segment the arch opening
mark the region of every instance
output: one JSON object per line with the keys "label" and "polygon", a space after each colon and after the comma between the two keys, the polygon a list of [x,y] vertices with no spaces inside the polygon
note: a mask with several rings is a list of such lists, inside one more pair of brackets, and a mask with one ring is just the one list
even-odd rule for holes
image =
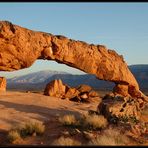
{"label": "arch opening", "polygon": [[7,78],[7,90],[20,91],[44,91],[46,84],[55,79],[61,79],[63,82],[71,87],[77,87],[82,84],[85,84],[90,86],[97,91],[98,91],[104,94],[104,92],[111,92],[114,86],[114,83],[112,82],[100,80],[97,79],[95,75],[91,74],[88,74],[82,71],[75,69],[77,68],[72,68],[64,64],[60,64],[54,61],[42,60],[37,60],[31,67],[11,72],[0,72],[0,76],[3,76]]}

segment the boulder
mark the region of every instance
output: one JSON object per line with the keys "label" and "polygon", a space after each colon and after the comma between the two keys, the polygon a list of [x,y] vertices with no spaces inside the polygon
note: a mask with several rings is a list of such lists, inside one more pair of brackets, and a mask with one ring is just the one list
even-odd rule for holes
{"label": "boulder", "polygon": [[78,86],[77,90],[82,93],[87,92],[89,92],[93,89],[88,85],[83,84],[79,86]]}
{"label": "boulder", "polygon": [[113,94],[109,95],[106,95],[102,101],[98,106],[98,112],[102,114],[111,121],[114,117],[115,118],[119,121],[120,120],[126,120],[128,121],[132,119],[139,120],[141,116],[141,112],[140,103],[143,103],[142,99],[139,99],[135,100],[135,98],[127,97],[122,96],[117,94],[113,96]]}
{"label": "boulder", "polygon": [[75,88],[71,88],[69,87],[67,91],[68,92],[66,92],[64,97],[66,98],[70,98],[68,99],[73,98],[75,97],[79,95],[77,94],[81,93]]}
{"label": "boulder", "polygon": [[128,90],[128,85],[122,85],[118,84],[114,86],[116,87],[113,88],[113,93],[118,94],[120,94],[124,96],[128,96],[129,95]]}
{"label": "boulder", "polygon": [[2,77],[0,77],[0,91],[6,91],[6,87],[7,83],[6,78]]}
{"label": "boulder", "polygon": [[79,96],[83,99],[88,99],[88,97],[87,93],[84,93]]}
{"label": "boulder", "polygon": [[90,97],[99,97],[99,95],[96,91],[92,90],[91,90],[88,95]]}
{"label": "boulder", "polygon": [[80,95],[79,95],[81,99],[81,102],[84,102],[91,103],[91,100],[88,96],[88,92],[82,92],[84,93],[80,93]]}
{"label": "boulder", "polygon": [[65,86],[59,78],[58,80],[54,80],[47,84],[45,89],[44,92],[45,95],[54,97],[58,97],[63,98],[61,97],[65,94],[66,88],[66,84]]}
{"label": "boulder", "polygon": [[142,93],[141,92],[136,90],[134,86],[130,85],[128,87],[128,93],[133,97],[138,98],[142,97]]}
{"label": "boulder", "polygon": [[[70,101],[81,102],[90,103],[97,99],[97,101],[101,102],[100,101],[101,97],[98,97],[98,94],[93,90],[92,89],[90,86],[86,85],[81,85],[77,88],[73,88],[65,84],[63,84],[62,80],[58,79],[59,80],[54,80],[47,84],[45,89],[44,91],[44,95],[55,97],[57,97],[63,99],[69,99]],[[91,94],[89,97],[89,93]],[[91,89],[91,93],[90,91]]]}

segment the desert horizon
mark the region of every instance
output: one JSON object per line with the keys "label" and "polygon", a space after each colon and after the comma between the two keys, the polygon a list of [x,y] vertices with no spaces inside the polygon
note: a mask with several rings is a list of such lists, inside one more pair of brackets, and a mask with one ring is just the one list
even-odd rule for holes
{"label": "desert horizon", "polygon": [[148,18],[148,5],[140,4],[136,3],[131,5],[127,3],[123,4],[103,3],[77,3],[73,4],[67,3],[52,3],[42,4],[16,3],[12,4],[8,3],[0,3],[0,90],[0,146],[5,146],[9,147],[14,146],[148,146],[148,71],[147,50],[148,44],[147,39],[147,29],[148,21],[144,18]]}

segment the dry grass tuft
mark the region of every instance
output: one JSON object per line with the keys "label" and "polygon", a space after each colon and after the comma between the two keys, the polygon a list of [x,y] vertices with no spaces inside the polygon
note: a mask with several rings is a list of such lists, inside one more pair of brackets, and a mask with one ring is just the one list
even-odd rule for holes
{"label": "dry grass tuft", "polygon": [[94,114],[92,115],[86,115],[84,118],[84,124],[89,128],[96,130],[96,129],[100,129],[105,128],[108,124],[106,117],[105,119],[104,116],[100,115],[96,115]]}
{"label": "dry grass tuft", "polygon": [[20,128],[20,132],[23,137],[30,136],[28,135],[33,135],[35,133],[37,135],[42,135],[44,133],[45,129],[45,127],[42,122],[29,122],[25,124],[22,128],[21,130]]}
{"label": "dry grass tuft", "polygon": [[70,138],[60,137],[60,138],[54,141],[52,145],[63,146],[79,146],[82,144],[80,142]]}
{"label": "dry grass tuft", "polygon": [[68,114],[70,115],[64,115],[64,116],[59,118],[60,123],[61,123],[66,126],[77,126],[78,124],[78,123],[74,115]]}
{"label": "dry grass tuft", "polygon": [[95,138],[91,140],[88,144],[89,145],[101,145],[108,146],[106,145],[110,146],[125,145],[127,145],[130,141],[128,137],[120,133],[121,132],[115,129],[110,128],[106,130],[105,129],[104,133],[103,133],[100,135],[99,135]]}
{"label": "dry grass tuft", "polygon": [[21,139],[20,133],[16,130],[10,130],[8,134],[8,138],[7,136],[9,142],[12,143],[13,143],[17,140]]}
{"label": "dry grass tuft", "polygon": [[42,135],[44,133],[45,129],[45,127],[42,122],[29,122],[25,124],[20,126],[17,126],[9,131],[8,136],[8,138],[7,136],[9,142],[12,143],[13,143],[17,140],[18,141],[23,138],[28,136],[32,136],[33,134],[38,135]]}

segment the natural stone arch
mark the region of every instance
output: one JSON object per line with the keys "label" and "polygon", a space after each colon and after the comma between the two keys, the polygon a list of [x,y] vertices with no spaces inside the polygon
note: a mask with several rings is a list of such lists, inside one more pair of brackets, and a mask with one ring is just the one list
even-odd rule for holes
{"label": "natural stone arch", "polygon": [[[136,80],[133,75],[128,68],[128,67],[122,56],[118,55],[114,50],[108,50],[104,45],[98,45],[88,44],[84,42],[80,41],[76,41],[65,37],[64,36],[54,35],[48,33],[33,31],[13,24],[7,21],[0,21],[0,71],[11,71],[26,68],[32,65],[36,59],[41,59],[54,60],[59,63],[63,63],[70,66],[81,70],[87,73],[94,74],[98,79],[115,82],[116,86],[114,90],[120,92],[119,90],[123,88],[125,91],[131,95],[135,96],[144,95],[140,92],[138,84]],[[132,91],[128,90],[132,87]]]}

